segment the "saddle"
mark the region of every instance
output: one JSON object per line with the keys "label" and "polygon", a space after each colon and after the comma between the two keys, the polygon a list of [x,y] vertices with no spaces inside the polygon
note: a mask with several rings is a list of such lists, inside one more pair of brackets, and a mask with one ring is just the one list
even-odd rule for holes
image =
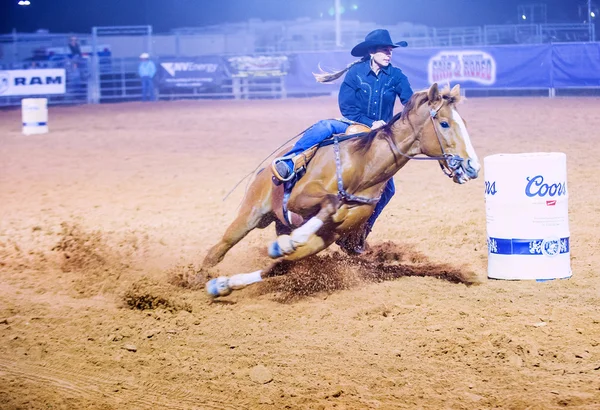
{"label": "saddle", "polygon": [[[271,165],[271,169],[274,176],[273,181],[275,185],[272,198],[272,207],[278,220],[286,227],[294,227],[301,226],[303,222],[302,216],[289,211],[287,207],[287,203],[293,187],[306,171],[306,167],[317,151],[319,147],[334,144],[333,135],[320,143],[315,145],[291,158],[294,166],[294,173],[295,177],[288,181],[282,182],[278,182],[284,179],[278,173],[275,166],[275,160]],[[367,133],[372,130],[365,125],[358,123],[352,123],[339,140],[351,139],[359,134]],[[275,177],[279,180],[275,182]]]}
{"label": "saddle", "polygon": [[[317,152],[318,148],[324,145],[329,145],[328,143],[333,137],[332,135],[322,142],[314,145],[301,153],[295,155],[290,159],[293,163],[293,171],[299,178],[304,172],[308,164]],[[369,127],[363,124],[357,123],[351,123],[344,134],[339,134],[345,137],[363,133],[367,133],[371,131]],[[271,169],[274,176],[279,180],[284,180],[277,171],[275,165],[275,161],[273,161],[271,165]]]}

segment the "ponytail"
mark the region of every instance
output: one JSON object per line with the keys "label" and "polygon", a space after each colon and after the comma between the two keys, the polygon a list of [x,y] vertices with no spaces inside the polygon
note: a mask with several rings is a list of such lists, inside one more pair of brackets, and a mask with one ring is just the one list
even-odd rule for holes
{"label": "ponytail", "polygon": [[330,73],[331,72],[325,72],[321,69],[321,73],[312,73],[318,83],[326,83],[331,82],[341,77],[345,73],[353,66],[356,64],[366,61],[370,59],[370,55],[367,55],[362,58],[351,63],[344,69],[339,71]]}

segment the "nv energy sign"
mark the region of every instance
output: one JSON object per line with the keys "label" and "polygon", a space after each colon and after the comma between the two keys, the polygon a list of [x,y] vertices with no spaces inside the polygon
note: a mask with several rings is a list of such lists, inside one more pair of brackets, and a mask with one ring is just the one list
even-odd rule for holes
{"label": "nv energy sign", "polygon": [[470,81],[484,85],[493,85],[496,81],[496,75],[497,67],[496,62],[490,54],[482,51],[443,51],[430,58],[428,65],[428,79],[430,84],[437,83],[461,82]]}
{"label": "nv energy sign", "polygon": [[5,96],[47,95],[50,94],[65,94],[66,77],[64,69],[33,69],[31,70],[16,70],[0,71],[0,97]]}
{"label": "nv energy sign", "polygon": [[159,75],[161,89],[176,89],[178,88],[203,89],[221,84],[224,76],[224,65],[222,59],[219,57],[206,56],[192,59],[179,59],[176,61],[161,61]]}

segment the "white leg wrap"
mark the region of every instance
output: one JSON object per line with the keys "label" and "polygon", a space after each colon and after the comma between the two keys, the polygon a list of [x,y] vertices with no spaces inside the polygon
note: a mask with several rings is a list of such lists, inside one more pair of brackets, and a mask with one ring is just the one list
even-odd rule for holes
{"label": "white leg wrap", "polygon": [[238,290],[243,288],[254,283],[262,281],[262,277],[261,276],[262,270],[259,270],[251,273],[241,274],[237,274],[230,277],[228,284],[231,289]]}
{"label": "white leg wrap", "polygon": [[284,254],[290,254],[295,251],[296,247],[294,242],[291,237],[292,236],[286,235],[282,235],[278,237],[276,241],[279,247]]}
{"label": "white leg wrap", "polygon": [[323,221],[322,221],[316,217],[312,217],[312,218],[300,227],[294,230],[291,235],[292,241],[297,244],[304,244],[307,242],[311,235],[315,234],[319,230],[323,224]]}

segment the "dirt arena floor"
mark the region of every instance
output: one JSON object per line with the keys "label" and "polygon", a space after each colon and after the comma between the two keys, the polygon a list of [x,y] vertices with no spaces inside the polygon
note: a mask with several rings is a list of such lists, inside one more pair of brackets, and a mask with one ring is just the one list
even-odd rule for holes
{"label": "dirt arena floor", "polygon": [[[461,107],[479,157],[502,152],[560,151],[567,153],[573,278],[542,283],[488,280],[483,177],[460,187],[445,178],[435,163],[413,161],[396,175],[397,192],[369,239],[371,250],[361,258],[343,257],[336,246],[278,276],[212,304],[193,280],[204,256],[234,217],[244,190],[243,185],[225,202],[223,196],[277,146],[315,121],[337,115],[334,97],[277,101],[214,101],[142,103],[50,108],[50,135],[21,136],[19,110],[0,111],[0,409],[465,409],[600,409],[600,173],[600,100],[589,98],[468,99]],[[274,235],[274,227],[252,233],[230,253],[214,273],[231,274],[256,270],[268,263],[265,248]]]}

